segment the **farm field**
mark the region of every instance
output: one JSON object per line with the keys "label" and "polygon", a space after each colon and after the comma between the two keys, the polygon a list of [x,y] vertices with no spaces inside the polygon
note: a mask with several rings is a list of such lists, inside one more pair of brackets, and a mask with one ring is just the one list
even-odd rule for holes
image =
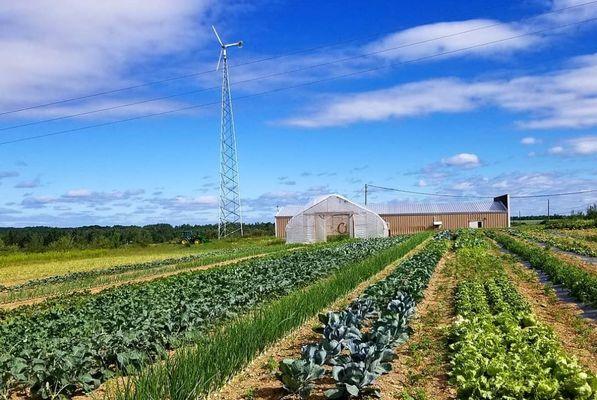
{"label": "farm field", "polygon": [[[360,267],[366,271],[382,267],[398,255],[420,242],[426,235],[411,238],[401,237],[389,239],[334,244],[267,258],[247,261],[214,270],[186,273],[142,284],[129,285],[107,290],[97,295],[60,299],[35,308],[8,312],[0,328],[0,336],[4,354],[0,366],[5,390],[43,397],[91,390],[118,371],[129,371],[165,356],[169,350],[197,341],[222,323],[279,297],[284,297],[307,285],[365,260],[374,259]],[[14,346],[18,343],[29,343],[24,346]]]}
{"label": "farm field", "polygon": [[127,283],[145,281],[163,277],[186,271],[210,268],[250,258],[259,257],[269,254],[280,253],[294,249],[301,246],[280,244],[276,241],[270,241],[260,245],[241,245],[236,248],[223,248],[219,250],[207,250],[186,256],[139,263],[117,265],[107,268],[93,269],[29,280],[21,283],[8,286],[0,287],[0,308],[13,308],[20,305],[40,302],[47,298],[87,290],[98,292],[107,288]]}
{"label": "farm field", "polygon": [[[181,270],[171,276],[110,288],[97,293],[62,296],[37,305],[5,311],[0,322],[0,359],[1,393],[12,398],[100,398],[108,400],[208,398],[212,400],[255,399],[422,399],[539,398],[594,399],[597,392],[597,321],[582,316],[582,307],[596,307],[596,275],[558,257],[552,248],[543,248],[516,230],[461,230],[453,232],[320,244],[294,249],[277,243],[242,247],[242,252],[270,247],[274,250],[255,259],[230,259],[234,263],[203,270]],[[562,301],[553,289],[559,285],[568,289],[576,302]],[[546,273],[550,281],[541,281],[538,272]]]}
{"label": "farm field", "polygon": [[[311,320],[303,327],[263,354],[224,388],[212,394],[211,399],[281,399],[285,394],[308,399],[365,398],[364,393],[386,399],[566,398],[593,398],[595,394],[597,363],[593,350],[597,344],[596,322],[580,317],[578,307],[558,301],[548,287],[541,284],[534,273],[511,256],[500,253],[497,246],[478,231],[473,234],[461,230],[441,260],[431,256],[433,245],[429,245],[402,263],[390,274],[320,316],[319,320]],[[378,331],[383,325],[379,320],[395,317],[401,332],[397,341],[378,341]],[[386,289],[397,298],[382,297],[388,306],[376,310],[376,300]],[[518,355],[510,359],[510,344],[515,342]],[[549,303],[549,310],[537,305],[537,300]],[[488,348],[484,343],[488,340],[495,341],[495,348]],[[416,279],[418,268],[428,272]],[[527,376],[537,376],[536,381],[528,381]]]}
{"label": "farm field", "polygon": [[129,247],[113,249],[101,249],[58,251],[51,251],[40,253],[32,253],[18,252],[0,256],[0,285],[7,286],[24,282],[28,280],[76,272],[109,268],[121,265],[143,263],[173,259],[200,254],[206,254],[228,250],[236,251],[241,248],[282,244],[274,238],[268,237],[266,238],[248,238],[241,241],[230,240],[226,241],[218,241],[199,245],[185,246],[174,244],[164,244],[150,245],[146,247]]}
{"label": "farm field", "polygon": [[529,240],[533,241],[568,252],[574,253],[582,256],[595,257],[597,256],[597,243],[585,239],[591,236],[583,236],[576,234],[576,236],[569,234],[572,232],[578,232],[571,230],[566,231],[562,230],[546,230],[530,229],[520,230],[510,229],[510,234]]}

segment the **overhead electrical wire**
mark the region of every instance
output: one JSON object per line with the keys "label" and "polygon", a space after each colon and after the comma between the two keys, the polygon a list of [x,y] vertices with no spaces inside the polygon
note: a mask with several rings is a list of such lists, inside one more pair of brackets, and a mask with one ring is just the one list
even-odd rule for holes
{"label": "overhead electrical wire", "polygon": [[[384,190],[393,191],[411,194],[440,197],[463,198],[491,199],[495,198],[495,196],[488,196],[466,195],[458,195],[435,193],[422,192],[379,186],[375,185],[367,184],[367,188],[376,188]],[[512,199],[529,198],[536,198],[555,197],[590,193],[597,192],[597,189],[588,189],[586,190],[577,191],[569,192],[565,192],[546,194],[524,195],[512,195],[508,196]]]}
{"label": "overhead electrical wire", "polygon": [[[57,105],[79,100],[83,100],[95,97],[122,92],[139,88],[203,75],[214,72],[213,70],[204,70],[206,71],[197,72],[175,76],[167,78],[119,88],[94,93],[77,97],[69,98],[7,111],[0,112],[0,116],[12,114],[34,109]],[[234,65],[232,67],[239,67],[274,60],[292,55],[311,52],[323,49],[382,35],[395,32],[395,30],[391,30],[364,37],[355,38],[324,45],[293,51],[278,55],[252,60]],[[400,46],[385,51],[395,50],[400,48],[407,47],[456,36],[481,30],[501,25],[504,22],[498,22],[474,28]],[[534,19],[572,9],[597,3],[597,0],[587,2],[573,5],[549,11],[544,12],[541,14],[516,21],[519,22]],[[346,61],[355,58],[366,56],[366,55],[361,55],[334,62],[333,63]],[[315,65],[308,68],[312,68],[329,64],[328,62],[321,65]],[[162,98],[145,101],[144,102],[154,101]],[[378,52],[374,52],[367,55],[372,55]],[[48,122],[56,119],[50,120],[41,122]],[[177,95],[180,96],[184,95],[189,93]],[[131,106],[129,104],[122,107]],[[288,73],[295,72],[290,70]],[[203,89],[210,90],[213,88]],[[71,116],[63,118],[70,118]]]}
{"label": "overhead electrical wire", "polygon": [[[359,75],[380,70],[423,61],[448,55],[505,42],[511,40],[526,36],[534,35],[546,32],[578,25],[597,20],[596,17],[557,26],[534,31],[531,31],[512,36],[478,44],[437,53],[395,63],[390,63],[366,69],[329,77],[313,81],[305,82],[294,85],[282,87],[257,93],[236,97],[235,100],[240,100],[257,97],[297,88]],[[193,105],[173,109],[129,118],[64,130],[26,137],[0,142],[0,146],[47,137],[76,132],[89,129],[111,125],[152,117],[165,115],[188,110],[202,108],[218,104],[220,104],[220,101]]]}
{"label": "overhead electrical wire", "polygon": [[494,196],[487,196],[465,195],[457,195],[447,194],[433,193],[413,191],[401,189],[379,186],[375,185],[367,184],[367,188],[375,188],[390,191],[400,192],[402,193],[422,195],[438,197],[462,198],[494,199]]}
{"label": "overhead electrical wire", "polygon": [[[393,51],[409,47],[427,43],[476,31],[493,27],[502,24],[500,23],[487,25],[419,41],[373,51],[322,63],[313,64],[298,68],[264,75],[234,82],[235,85],[244,84],[268,79],[276,77],[326,66]],[[132,102],[66,115],[42,120],[29,122],[0,128],[0,132],[30,126],[67,119],[74,118],[127,107],[178,97],[214,90],[218,90],[222,87],[215,86],[178,93]],[[551,12],[559,12],[574,7],[578,7],[581,5],[576,5],[553,11]],[[520,20],[521,21],[538,17],[536,16]],[[597,3],[596,0],[590,3]],[[590,4],[585,2],[583,5]]]}

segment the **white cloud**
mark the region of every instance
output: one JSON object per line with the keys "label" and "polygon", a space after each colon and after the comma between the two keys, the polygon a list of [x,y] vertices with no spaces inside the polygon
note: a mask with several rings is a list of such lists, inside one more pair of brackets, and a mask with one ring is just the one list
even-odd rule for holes
{"label": "white cloud", "polygon": [[475,186],[472,182],[466,181],[462,181],[464,182],[455,183],[457,184],[453,185],[452,189],[462,191],[466,191],[471,189],[475,187]]}
{"label": "white cloud", "polygon": [[468,167],[475,167],[480,165],[480,161],[479,157],[475,154],[469,153],[460,153],[453,156],[443,159],[442,158],[442,163],[449,166]]}
{"label": "white cloud", "polygon": [[[473,19],[462,21],[440,22],[418,26],[391,34],[367,47],[369,52],[381,51],[378,56],[386,59],[407,60],[448,52],[479,45],[485,43],[503,40],[505,41],[489,46],[481,46],[452,55],[472,54],[481,55],[493,55],[528,48],[538,42],[539,38],[533,35],[517,37],[509,40],[504,40],[526,33],[525,27],[493,20],[481,19]],[[397,48],[392,51],[382,51],[390,48]],[[478,29],[484,27],[488,28]]]}
{"label": "white cloud", "polygon": [[50,0],[31,0],[22,2],[4,2],[0,14],[3,28],[0,32],[0,58],[3,64],[0,79],[0,110],[8,110],[37,103],[41,103],[137,83],[136,79],[131,78],[130,68],[149,62],[157,57],[179,53],[194,45],[210,40],[207,13],[213,11],[214,2],[210,0],[187,1],[183,0],[132,0],[128,1],[108,0],[97,2],[70,0],[61,1],[59,5]]}
{"label": "white cloud", "polygon": [[567,144],[573,154],[588,155],[597,154],[597,136],[586,136],[568,140]]}
{"label": "white cloud", "polygon": [[536,144],[541,143],[541,140],[534,137],[525,137],[521,139],[521,144],[528,145],[532,145]]}
{"label": "white cloud", "polygon": [[420,179],[418,182],[417,186],[420,187],[425,187],[427,186],[427,182],[423,179]]}
{"label": "white cloud", "polygon": [[17,188],[25,188],[29,189],[38,187],[41,185],[41,181],[39,177],[34,178],[36,179],[22,181],[17,183],[14,187]]}
{"label": "white cloud", "polygon": [[66,197],[73,198],[85,198],[89,197],[93,194],[90,190],[86,189],[75,189],[73,190],[69,190],[66,195]]}
{"label": "white cloud", "polygon": [[597,154],[597,134],[592,136],[586,136],[565,140],[562,145],[558,145],[550,148],[548,151],[549,154],[558,155],[575,155],[582,156],[593,155]]}
{"label": "white cloud", "polygon": [[542,75],[524,76],[501,80],[466,80],[454,78],[438,78],[398,85],[391,88],[360,93],[330,96],[312,107],[310,112],[302,112],[304,116],[286,119],[283,123],[290,125],[308,128],[342,126],[359,122],[365,122],[421,116],[436,113],[459,113],[476,110],[482,107],[495,106],[524,115],[526,119],[517,121],[520,127],[529,129],[572,128],[583,128],[597,125],[597,73],[597,53],[573,59],[568,68]]}

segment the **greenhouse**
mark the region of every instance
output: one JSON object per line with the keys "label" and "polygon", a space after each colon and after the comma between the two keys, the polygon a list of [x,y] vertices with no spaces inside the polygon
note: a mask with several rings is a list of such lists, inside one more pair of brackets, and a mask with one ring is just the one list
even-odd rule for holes
{"label": "greenhouse", "polygon": [[386,222],[377,214],[364,207],[354,203],[340,195],[331,194],[317,198],[306,206],[300,207],[286,207],[279,210],[276,216],[276,231],[283,229],[279,236],[285,237],[287,243],[312,243],[326,241],[332,237],[343,235],[356,238],[388,237],[389,231]]}

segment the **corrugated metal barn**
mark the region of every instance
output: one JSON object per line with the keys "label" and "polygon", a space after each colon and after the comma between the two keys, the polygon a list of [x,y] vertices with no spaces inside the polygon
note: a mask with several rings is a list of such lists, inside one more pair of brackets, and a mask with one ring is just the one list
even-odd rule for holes
{"label": "corrugated metal barn", "polygon": [[[474,228],[486,227],[493,228],[510,227],[509,195],[504,195],[486,201],[447,203],[436,204],[426,203],[403,203],[373,204],[362,207],[379,215],[387,224],[390,235],[404,234],[436,229],[453,229],[469,227]],[[275,218],[277,238],[286,238],[286,229],[290,220],[304,210],[306,206],[285,206],[278,211]]]}

